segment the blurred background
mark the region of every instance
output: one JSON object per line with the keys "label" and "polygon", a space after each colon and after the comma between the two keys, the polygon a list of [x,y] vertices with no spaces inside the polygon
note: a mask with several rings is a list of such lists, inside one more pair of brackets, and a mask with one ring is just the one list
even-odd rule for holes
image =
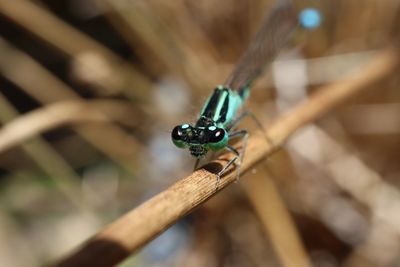
{"label": "blurred background", "polygon": [[[199,1],[125,0],[0,0],[0,195],[0,266],[43,266],[61,257],[106,225],[191,172],[194,162],[188,152],[175,148],[170,141],[170,131],[177,124],[195,121],[202,104],[215,86],[224,82],[256,31],[263,17],[276,2],[269,0],[234,1],[203,0]],[[371,86],[369,92],[352,99],[313,124],[303,128],[292,137],[285,147],[178,223],[119,266],[289,266],[280,258],[273,235],[286,235],[275,231],[271,235],[269,223],[258,218],[265,216],[282,222],[291,220],[270,208],[276,204],[289,214],[306,254],[316,267],[357,266],[400,266],[400,76],[396,72]],[[292,2],[299,12],[304,6],[319,9],[322,19],[320,28],[303,33],[287,47],[254,86],[247,106],[262,122],[269,122],[322,87],[365,65],[377,52],[396,42],[399,32],[399,0],[323,0],[307,1],[300,0]],[[260,130],[246,120],[242,125],[252,133]],[[261,203],[258,188],[269,200]]]}

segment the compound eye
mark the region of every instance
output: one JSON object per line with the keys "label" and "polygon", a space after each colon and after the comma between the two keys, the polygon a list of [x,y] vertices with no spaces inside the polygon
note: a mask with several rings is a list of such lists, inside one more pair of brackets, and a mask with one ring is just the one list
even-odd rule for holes
{"label": "compound eye", "polygon": [[183,132],[181,128],[181,126],[176,126],[175,128],[174,126],[173,132],[172,130],[171,136],[173,140],[182,140]]}
{"label": "compound eye", "polygon": [[219,150],[227,146],[228,141],[228,136],[227,132],[223,129],[215,126],[211,126],[207,128],[208,144],[208,148],[214,151],[215,151]]}
{"label": "compound eye", "polygon": [[182,148],[187,147],[188,144],[186,143],[187,133],[187,129],[191,128],[190,127],[188,124],[185,124],[177,126],[172,130],[171,137],[173,142],[177,147]]}
{"label": "compound eye", "polygon": [[209,142],[216,143],[220,142],[225,139],[225,134],[226,134],[225,130],[224,130],[220,128],[217,128],[213,131],[211,131],[211,134],[209,138]]}

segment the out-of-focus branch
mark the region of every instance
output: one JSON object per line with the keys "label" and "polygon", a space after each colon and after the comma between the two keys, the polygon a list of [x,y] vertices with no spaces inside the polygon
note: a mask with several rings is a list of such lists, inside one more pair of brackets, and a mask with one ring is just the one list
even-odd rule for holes
{"label": "out-of-focus branch", "polygon": [[[81,197],[79,183],[80,179],[79,177],[68,163],[44,140],[38,137],[31,140],[31,142],[22,144],[21,148],[49,177],[59,189],[73,204],[84,212],[88,212],[89,210],[84,204]],[[1,93],[0,95],[0,122],[4,124],[20,115],[15,109]]]}
{"label": "out-of-focus branch", "polygon": [[141,74],[130,64],[99,43],[72,27],[62,21],[45,9],[39,6],[32,1],[21,0],[15,1],[0,0],[0,13],[45,41],[60,51],[71,57],[79,62],[91,53],[100,58],[94,62],[85,60],[85,66],[92,68],[92,76],[99,62],[104,62],[107,69],[107,76],[98,76],[97,81],[93,86],[101,86],[100,90],[110,90],[114,93],[122,92],[131,99],[141,99],[143,102],[148,100],[148,94],[151,84],[149,80]]}
{"label": "out-of-focus branch", "polygon": [[[20,87],[25,92],[41,103],[46,104],[66,100],[74,100],[79,101],[83,99],[73,89],[69,87],[28,55],[15,48],[4,40],[0,40],[0,72],[8,79]],[[136,154],[140,149],[141,145],[130,135],[113,123],[104,121],[101,125],[93,125],[77,127],[76,130],[80,136],[99,150],[107,155],[131,173],[135,173],[136,170],[133,163],[137,162]],[[116,142],[123,142],[123,146],[116,144]],[[134,115],[137,118],[142,117],[138,114]]]}
{"label": "out-of-focus branch", "polygon": [[[324,223],[346,242],[357,246],[352,250],[352,255],[347,258],[343,266],[388,266],[397,259],[400,246],[400,242],[391,240],[391,236],[396,236],[400,231],[400,191],[392,184],[387,182],[387,173],[382,175],[365,163],[359,153],[337,141],[322,129],[311,125],[299,135],[297,140],[290,145],[294,162],[298,161],[299,151],[302,147],[301,143],[307,143],[307,133],[311,133],[315,141],[315,146],[319,148],[319,157],[307,157],[307,154],[300,156],[311,172],[301,170],[302,164],[298,165],[300,175],[302,180],[311,179],[307,181],[308,191],[302,191],[307,197],[310,206]],[[329,193],[325,192],[323,197],[317,194],[319,185],[308,185],[314,181],[322,178],[332,179],[341,190]],[[352,196],[350,203],[361,203],[368,211],[368,221],[358,218],[357,211],[350,212],[352,204],[345,204],[348,200],[342,200],[343,191]],[[382,248],[386,249],[382,255]]]}
{"label": "out-of-focus branch", "polygon": [[[204,34],[198,24],[194,23],[187,10],[186,5],[183,0],[167,3],[168,8],[162,4],[152,5],[150,1],[139,2],[141,1],[98,0],[97,4],[107,11],[106,15],[133,48],[143,50],[144,46],[145,52],[140,54],[145,57],[148,57],[150,53],[156,55],[158,64],[162,64],[166,66],[169,72],[177,74],[188,82],[191,88],[203,88],[208,85],[208,80],[221,76],[222,65],[216,63],[220,61],[218,54],[208,38]],[[180,14],[179,18],[175,16],[168,16],[164,17],[162,10],[164,11],[169,8],[173,9],[175,14]],[[177,29],[170,23],[176,23],[182,28],[178,28],[186,34],[178,34],[170,29]],[[211,66],[218,66],[211,71],[210,70]],[[190,37],[185,39],[184,35]],[[144,57],[142,61],[147,62]],[[202,73],[200,78],[198,73]]]}
{"label": "out-of-focus branch", "polygon": [[34,136],[55,128],[70,124],[77,124],[87,122],[109,122],[113,114],[107,113],[107,114],[100,111],[101,105],[107,104],[102,101],[92,101],[88,102],[82,101],[62,101],[51,104],[43,108],[37,109],[26,114],[19,116],[4,126],[0,130],[0,153],[1,153],[11,147],[17,145]]}
{"label": "out-of-focus branch", "polygon": [[306,253],[299,236],[294,223],[278,191],[274,182],[268,172],[258,172],[245,179],[244,179],[242,183],[247,194],[264,227],[265,232],[269,235],[272,244],[283,267],[311,267],[311,261]]}
{"label": "out-of-focus branch", "polygon": [[[235,180],[236,174],[234,170],[223,176],[217,189],[216,184],[215,166],[221,167],[225,163],[227,155],[226,154],[185,178],[112,223],[84,244],[72,254],[55,265],[60,266],[112,266],[136,251],[179,219]],[[305,124],[322,116],[335,107],[357,94],[369,89],[371,83],[382,78],[391,72],[398,64],[399,55],[395,49],[389,48],[380,53],[360,70],[343,80],[318,91],[306,101],[300,104],[291,111],[276,120],[264,134],[254,134],[249,140],[246,155],[240,169],[245,172],[281,146],[295,131]],[[265,135],[266,133],[273,144],[266,142]]]}

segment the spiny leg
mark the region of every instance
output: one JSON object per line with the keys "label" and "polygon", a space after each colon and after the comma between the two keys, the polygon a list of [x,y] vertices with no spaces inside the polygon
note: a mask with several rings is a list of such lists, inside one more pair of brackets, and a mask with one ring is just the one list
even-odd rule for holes
{"label": "spiny leg", "polygon": [[223,168],[217,173],[217,180],[216,187],[218,190],[221,178],[221,177],[225,172],[236,160],[239,156],[239,152],[234,148],[228,145],[226,148],[228,150],[234,153],[236,155],[231,159],[229,160],[227,164],[225,164]]}
{"label": "spiny leg", "polygon": [[[237,131],[230,133],[230,138],[233,138],[240,137],[242,142],[242,146],[240,152],[238,156],[239,157],[239,161],[237,167],[237,174],[236,181],[238,181],[239,180],[241,164],[242,164],[244,155],[247,147],[248,136],[249,136],[247,131],[245,130],[240,130],[238,131]],[[238,151],[232,147],[229,148],[233,148],[237,153]]]}
{"label": "spiny leg", "polygon": [[193,171],[194,171],[198,168],[201,158],[197,158],[194,166]]}
{"label": "spiny leg", "polygon": [[247,144],[248,134],[246,130],[241,130],[230,133],[228,137],[233,138],[241,137],[242,141],[242,145],[241,152],[229,145],[225,148],[236,155],[230,160],[228,162],[217,175],[217,189],[219,188],[219,184],[220,180],[221,177],[228,168],[238,159],[239,159],[239,161],[237,165],[237,174],[236,181],[240,180],[239,179],[241,163],[242,163]]}

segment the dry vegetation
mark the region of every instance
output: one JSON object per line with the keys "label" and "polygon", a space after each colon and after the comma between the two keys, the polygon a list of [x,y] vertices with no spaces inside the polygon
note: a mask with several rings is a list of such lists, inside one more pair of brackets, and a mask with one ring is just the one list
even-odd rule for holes
{"label": "dry vegetation", "polygon": [[[238,1],[192,1],[62,0],[0,0],[0,123],[0,266],[41,266],[56,262],[65,266],[110,266],[123,261],[120,266],[195,266],[370,267],[398,266],[400,262],[400,89],[397,48],[399,33],[399,1],[352,0],[320,1],[293,1],[297,10],[307,6],[317,7],[325,17],[319,29],[299,36],[255,85],[247,105],[265,125],[274,146],[265,141],[264,135],[248,120],[242,124],[252,133],[240,183],[234,183],[234,172],[224,176],[219,193],[215,189],[215,175],[203,169],[191,174],[194,161],[187,152],[176,149],[170,141],[169,132],[175,124],[194,121],[199,108],[214,86],[224,81],[255,32],[261,19],[274,2],[266,0]],[[74,255],[70,252],[94,234],[94,239]],[[150,244],[146,242],[173,225]]]}

